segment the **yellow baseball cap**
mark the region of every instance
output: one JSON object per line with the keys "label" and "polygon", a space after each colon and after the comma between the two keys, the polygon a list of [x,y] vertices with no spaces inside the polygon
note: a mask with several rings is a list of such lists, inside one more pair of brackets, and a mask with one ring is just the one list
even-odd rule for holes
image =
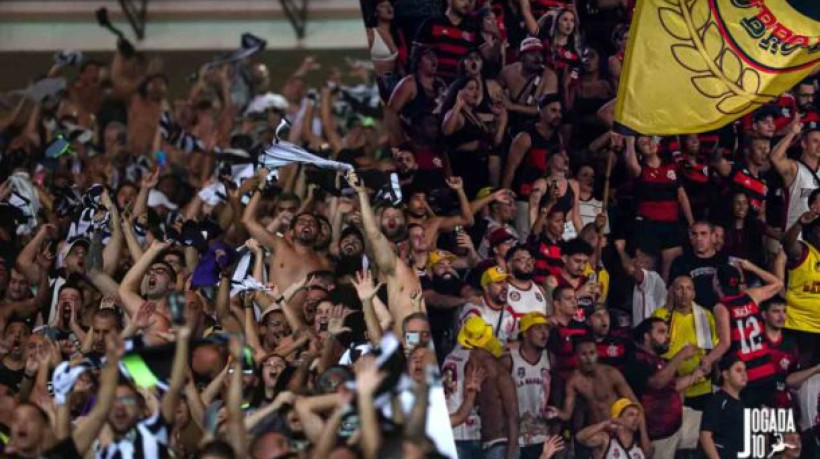
{"label": "yellow baseball cap", "polygon": [[525,333],[530,328],[536,325],[543,324],[549,325],[549,322],[547,318],[543,313],[537,312],[530,312],[521,317],[519,324],[520,332]]}
{"label": "yellow baseball cap", "polygon": [[442,250],[435,250],[429,253],[427,267],[432,268],[436,264],[444,260],[450,260],[451,262],[457,260],[457,257],[452,253],[448,251]]}
{"label": "yellow baseball cap", "polygon": [[466,320],[457,336],[457,342],[465,348],[470,349],[478,348],[486,350],[491,353],[496,357],[500,357],[502,352],[503,347],[501,343],[493,334],[492,326],[488,324],[479,316],[471,316]]}
{"label": "yellow baseball cap", "polygon": [[495,192],[495,188],[491,187],[487,187],[481,188],[477,193],[475,198],[478,199],[476,200],[485,198],[489,196],[494,192]]}
{"label": "yellow baseball cap", "polygon": [[611,408],[611,418],[615,419],[619,418],[625,409],[631,406],[636,407],[639,411],[642,410],[641,405],[627,398],[621,398],[615,401]]}
{"label": "yellow baseball cap", "polygon": [[493,266],[484,272],[481,277],[480,284],[483,289],[489,284],[499,282],[506,280],[510,277],[502,267],[498,266]]}

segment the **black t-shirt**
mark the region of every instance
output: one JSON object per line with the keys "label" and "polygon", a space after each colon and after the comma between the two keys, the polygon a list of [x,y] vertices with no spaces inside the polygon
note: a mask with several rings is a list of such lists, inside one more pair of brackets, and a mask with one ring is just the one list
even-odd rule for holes
{"label": "black t-shirt", "polygon": [[720,389],[707,404],[702,417],[701,431],[712,432],[714,441],[721,459],[736,459],[743,447],[744,433],[744,407],[743,402],[730,396]]}
{"label": "black t-shirt", "polygon": [[24,376],[24,367],[19,370],[14,370],[10,369],[3,364],[0,359],[0,384],[4,385],[12,389],[16,392],[20,390],[20,385]]}
{"label": "black t-shirt", "polygon": [[718,267],[728,263],[728,257],[724,254],[719,253],[709,258],[699,258],[693,253],[688,251],[675,259],[671,265],[670,274],[670,283],[678,276],[683,275],[687,275],[691,277],[693,281],[695,289],[695,302],[701,306],[711,310],[718,301],[718,295],[714,288],[714,278]]}

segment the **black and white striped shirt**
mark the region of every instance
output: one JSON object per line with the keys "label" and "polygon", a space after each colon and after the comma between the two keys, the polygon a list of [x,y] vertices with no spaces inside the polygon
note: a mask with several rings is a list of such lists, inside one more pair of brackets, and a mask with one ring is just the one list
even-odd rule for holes
{"label": "black and white striped shirt", "polygon": [[130,432],[120,439],[111,443],[107,447],[97,450],[94,457],[98,459],[155,459],[168,457],[168,451],[169,431],[159,412],[139,422]]}

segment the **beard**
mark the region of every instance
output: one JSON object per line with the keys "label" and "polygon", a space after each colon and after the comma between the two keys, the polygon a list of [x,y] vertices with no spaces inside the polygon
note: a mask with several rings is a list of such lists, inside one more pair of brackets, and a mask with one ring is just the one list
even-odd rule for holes
{"label": "beard", "polygon": [[406,239],[407,234],[407,230],[406,225],[403,224],[393,228],[382,227],[382,231],[385,236],[390,241],[394,243],[398,243]]}
{"label": "beard", "polygon": [[665,344],[653,343],[652,347],[655,352],[659,355],[662,355],[667,353],[669,349],[669,344]]}
{"label": "beard", "polygon": [[524,281],[531,281],[534,275],[535,274],[531,271],[529,272],[525,272],[521,270],[517,269],[513,269],[512,273],[514,278],[514,279]]}
{"label": "beard", "polygon": [[463,284],[459,278],[451,273],[446,273],[441,276],[433,276],[433,290],[438,293],[453,296],[460,296],[460,294]]}

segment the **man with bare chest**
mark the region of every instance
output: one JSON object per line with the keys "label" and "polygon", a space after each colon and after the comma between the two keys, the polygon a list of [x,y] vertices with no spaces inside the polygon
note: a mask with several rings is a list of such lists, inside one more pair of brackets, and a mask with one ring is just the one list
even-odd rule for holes
{"label": "man with bare chest", "polygon": [[[261,193],[258,189],[251,199],[242,216],[242,222],[252,237],[256,239],[272,252],[269,261],[269,269],[271,281],[280,291],[284,291],[293,284],[306,278],[309,273],[328,268],[328,261],[316,252],[313,247],[319,235],[319,222],[313,214],[306,212],[300,213],[294,216],[290,223],[287,234],[271,233],[260,223],[256,214],[261,198]],[[259,175],[264,176],[268,174],[266,170],[260,169]],[[260,186],[265,184],[263,180]]]}
{"label": "man with bare chest", "polygon": [[510,113],[510,122],[511,132],[515,134],[521,131],[538,119],[538,112],[537,102],[542,94],[558,92],[558,81],[557,74],[550,68],[545,66],[543,60],[544,51],[542,43],[536,38],[531,37],[522,41],[519,51],[519,62],[505,66],[500,73],[498,78],[500,85],[506,90],[506,108]]}
{"label": "man with bare chest", "polygon": [[159,124],[160,116],[163,110],[163,102],[167,94],[167,77],[162,74],[154,74],[146,77],[131,97],[128,109],[128,138],[131,144],[131,155],[145,155],[150,153]]}
{"label": "man with bare chest", "polygon": [[[402,335],[400,325],[405,317],[415,312],[427,312],[423,302],[417,308],[412,297],[414,292],[421,292],[421,286],[419,277],[414,268],[408,265],[400,259],[396,244],[398,235],[406,233],[406,219],[399,209],[388,207],[383,213],[381,220],[387,220],[386,225],[380,225],[370,203],[366,188],[355,172],[351,172],[346,177],[349,185],[354,189],[359,199],[360,209],[368,253],[368,257],[372,259],[378,270],[380,281],[384,281],[387,285],[388,307],[394,319],[394,330],[398,336]],[[379,226],[385,226],[384,233]],[[386,215],[388,211],[392,214],[389,217]]]}
{"label": "man with bare chest", "polygon": [[511,459],[518,457],[519,415],[515,383],[509,371],[502,366],[497,357],[486,349],[478,347],[471,352],[470,364],[483,367],[487,375],[477,395],[478,410],[481,420],[481,439],[484,458],[500,459],[504,458]]}
{"label": "man with bare chest", "polygon": [[576,400],[579,396],[584,403],[585,425],[601,422],[609,418],[610,407],[617,399],[626,397],[637,403],[637,399],[621,373],[615,368],[598,362],[597,346],[593,338],[586,336],[577,340],[575,344],[575,351],[579,364],[579,368],[573,372],[566,384],[566,394],[563,409],[554,408],[550,410],[552,415],[566,421],[572,419],[575,408]]}

